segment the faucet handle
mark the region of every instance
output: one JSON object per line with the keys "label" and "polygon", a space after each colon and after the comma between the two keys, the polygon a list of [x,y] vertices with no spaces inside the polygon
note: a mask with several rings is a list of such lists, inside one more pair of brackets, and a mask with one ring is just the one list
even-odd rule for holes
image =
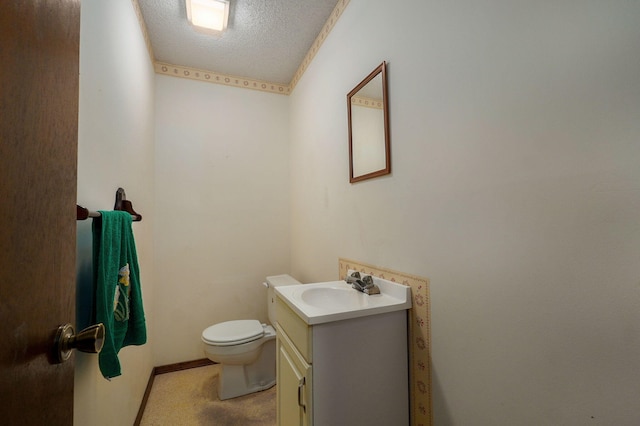
{"label": "faucet handle", "polygon": [[371,275],[366,275],[361,279],[360,273],[356,271],[349,275],[345,277],[345,281],[350,284],[351,284],[352,288],[369,295],[376,294],[380,294],[380,290],[374,283],[373,279]]}
{"label": "faucet handle", "polygon": [[373,286],[374,284],[372,276],[368,275],[362,278],[362,282],[365,284],[365,288],[368,287]]}
{"label": "faucet handle", "polygon": [[346,276],[345,279],[346,282],[352,284],[360,280],[360,273],[356,271],[351,274]]}

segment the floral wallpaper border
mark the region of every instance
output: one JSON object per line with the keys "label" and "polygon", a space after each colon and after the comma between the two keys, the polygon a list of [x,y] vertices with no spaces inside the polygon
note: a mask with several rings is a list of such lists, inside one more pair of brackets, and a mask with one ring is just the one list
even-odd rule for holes
{"label": "floral wallpaper border", "polygon": [[376,109],[383,109],[383,101],[380,99],[366,98],[368,97],[352,96],[351,101],[352,105],[366,107]]}
{"label": "floral wallpaper border", "polygon": [[431,370],[430,331],[430,308],[429,279],[367,264],[349,259],[339,258],[339,278],[344,279],[349,269],[355,270],[412,287],[412,308],[410,312],[411,320],[409,324],[409,333],[411,341],[409,347],[410,359],[411,413],[411,426],[432,426]]}
{"label": "floral wallpaper border", "polygon": [[142,13],[138,0],[131,0],[137,18],[145,43],[149,57],[152,63],[155,63],[155,55],[152,46],[151,42]]}
{"label": "floral wallpaper border", "polygon": [[284,85],[280,84],[234,76],[213,72],[159,62],[155,62],[154,67],[156,73],[166,75],[226,85],[235,87],[251,89],[286,95],[290,94],[290,89],[288,85]]}
{"label": "floral wallpaper border", "polygon": [[237,87],[257,90],[285,95],[289,95],[292,92],[342,14],[350,0],[339,0],[320,32],[311,46],[289,84],[282,84],[250,79],[242,77],[223,74],[208,70],[203,70],[160,62],[156,60],[144,20],[141,11],[138,0],[131,0],[152,62],[156,73],[166,75]]}
{"label": "floral wallpaper border", "polygon": [[298,82],[302,77],[307,68],[312,61],[316,54],[346,8],[350,0],[339,0],[331,14],[303,60],[291,81],[289,84],[290,91],[293,91]]}

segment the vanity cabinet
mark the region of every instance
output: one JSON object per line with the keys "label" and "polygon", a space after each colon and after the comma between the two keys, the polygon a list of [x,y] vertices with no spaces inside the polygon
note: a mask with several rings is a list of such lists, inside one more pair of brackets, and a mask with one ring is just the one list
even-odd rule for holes
{"label": "vanity cabinet", "polygon": [[279,425],[308,425],[312,424],[311,418],[312,408],[309,403],[311,401],[310,394],[312,386],[311,366],[294,347],[286,334],[281,328],[277,328],[278,337],[277,346],[277,369],[278,373],[277,382],[277,412]]}
{"label": "vanity cabinet", "polygon": [[308,426],[361,425],[373,426],[409,425],[408,357],[407,346],[407,311],[403,310],[349,319],[310,325],[298,316],[279,295],[276,301],[277,329],[277,398],[278,426],[304,425]]}

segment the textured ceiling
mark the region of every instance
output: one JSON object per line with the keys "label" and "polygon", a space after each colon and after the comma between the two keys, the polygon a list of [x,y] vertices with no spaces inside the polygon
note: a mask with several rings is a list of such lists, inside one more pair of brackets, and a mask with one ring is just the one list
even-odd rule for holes
{"label": "textured ceiling", "polygon": [[220,37],[197,32],[188,22],[186,17],[185,0],[138,0],[156,61],[235,76],[288,85],[339,0],[230,0],[230,12],[228,28]]}

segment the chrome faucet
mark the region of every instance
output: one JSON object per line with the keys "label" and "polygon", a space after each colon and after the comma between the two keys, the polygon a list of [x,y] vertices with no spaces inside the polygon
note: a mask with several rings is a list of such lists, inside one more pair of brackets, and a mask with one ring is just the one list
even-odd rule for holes
{"label": "chrome faucet", "polygon": [[352,288],[353,288],[368,295],[380,294],[380,290],[378,286],[374,284],[373,279],[369,274],[361,278],[360,273],[356,271],[349,276],[348,275],[345,279],[346,282],[351,284]]}

